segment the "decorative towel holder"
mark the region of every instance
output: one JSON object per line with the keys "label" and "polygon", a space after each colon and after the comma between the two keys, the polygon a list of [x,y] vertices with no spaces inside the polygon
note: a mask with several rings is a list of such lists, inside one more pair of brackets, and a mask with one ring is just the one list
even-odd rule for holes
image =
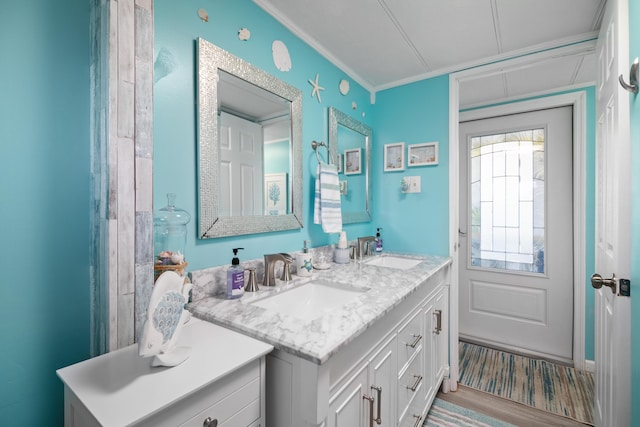
{"label": "decorative towel holder", "polygon": [[638,94],[639,88],[639,60],[640,59],[636,58],[633,63],[630,69],[629,78],[629,85],[625,82],[622,73],[619,77],[619,81],[622,87],[626,90],[634,94]]}
{"label": "decorative towel holder", "polygon": [[319,156],[318,149],[320,147],[325,147],[327,150],[328,156],[328,160],[330,164],[336,164],[334,157],[329,149],[328,145],[324,142],[320,141],[320,142],[314,140],[311,145],[315,152],[318,161],[320,164],[321,160],[320,155]]}

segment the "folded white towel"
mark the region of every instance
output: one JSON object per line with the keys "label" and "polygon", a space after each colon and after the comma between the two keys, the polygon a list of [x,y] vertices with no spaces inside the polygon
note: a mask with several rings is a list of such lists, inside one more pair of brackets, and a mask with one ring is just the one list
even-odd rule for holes
{"label": "folded white towel", "polygon": [[314,224],[322,224],[323,231],[327,233],[339,233],[342,229],[342,222],[338,173],[335,165],[319,162],[317,170],[314,204]]}

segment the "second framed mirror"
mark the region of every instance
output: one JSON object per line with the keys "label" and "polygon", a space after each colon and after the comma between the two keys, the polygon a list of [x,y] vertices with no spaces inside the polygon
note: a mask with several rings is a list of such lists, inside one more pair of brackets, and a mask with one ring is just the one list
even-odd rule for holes
{"label": "second framed mirror", "polygon": [[372,210],[371,155],[372,131],[370,127],[331,106],[329,112],[329,148],[338,163],[339,176],[341,192],[342,222],[346,224],[372,221]]}

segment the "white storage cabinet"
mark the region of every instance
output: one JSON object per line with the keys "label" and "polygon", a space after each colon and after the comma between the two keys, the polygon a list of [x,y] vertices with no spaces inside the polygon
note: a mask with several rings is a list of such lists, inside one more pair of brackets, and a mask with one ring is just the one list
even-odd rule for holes
{"label": "white storage cabinet", "polygon": [[107,426],[171,426],[226,427],[265,427],[265,355],[272,350],[272,346],[213,324],[193,318],[182,330],[178,345],[192,347],[191,357],[176,367],[151,367],[151,358],[143,359],[138,356],[136,344],[56,371],[65,385],[65,427]]}

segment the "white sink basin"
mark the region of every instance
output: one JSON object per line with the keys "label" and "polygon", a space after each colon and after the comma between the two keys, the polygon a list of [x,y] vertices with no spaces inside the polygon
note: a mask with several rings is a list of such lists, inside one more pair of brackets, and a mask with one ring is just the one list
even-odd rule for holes
{"label": "white sink basin", "polygon": [[296,317],[304,320],[312,320],[322,316],[332,310],[340,307],[352,301],[368,289],[359,289],[351,287],[335,285],[331,283],[319,281],[315,281],[295,287],[289,290],[265,298],[250,304],[269,310]]}
{"label": "white sink basin", "polygon": [[423,261],[420,259],[406,258],[406,257],[387,255],[389,256],[374,256],[361,262],[364,264],[376,266],[399,269],[409,269],[417,265]]}

